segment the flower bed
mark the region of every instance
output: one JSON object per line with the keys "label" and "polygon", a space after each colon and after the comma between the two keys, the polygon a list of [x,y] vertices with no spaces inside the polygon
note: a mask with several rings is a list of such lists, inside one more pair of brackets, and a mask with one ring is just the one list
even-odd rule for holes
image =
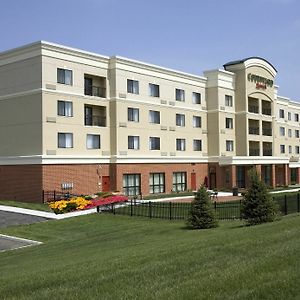
{"label": "flower bed", "polygon": [[89,205],[87,205],[86,209],[95,207],[99,206],[103,206],[111,204],[119,203],[128,201],[128,197],[120,195],[113,195],[103,198],[97,198],[93,199]]}
{"label": "flower bed", "polygon": [[82,197],[75,197],[67,200],[63,200],[50,202],[48,204],[51,209],[57,214],[59,214],[77,210],[82,210],[87,208],[87,206],[91,204],[91,201],[86,199]]}

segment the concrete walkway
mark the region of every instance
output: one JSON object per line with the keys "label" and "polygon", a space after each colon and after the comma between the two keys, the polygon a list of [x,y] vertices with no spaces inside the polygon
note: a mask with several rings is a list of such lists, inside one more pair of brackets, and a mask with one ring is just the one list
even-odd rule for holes
{"label": "concrete walkway", "polygon": [[13,250],[30,246],[35,245],[42,244],[42,243],[37,241],[26,239],[16,237],[0,234],[0,252],[3,252],[9,250]]}

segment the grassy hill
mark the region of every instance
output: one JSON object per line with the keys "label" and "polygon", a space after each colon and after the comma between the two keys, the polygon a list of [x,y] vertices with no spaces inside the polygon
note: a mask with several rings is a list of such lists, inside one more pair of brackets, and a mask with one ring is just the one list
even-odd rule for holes
{"label": "grassy hill", "polygon": [[300,262],[299,258],[300,248],[300,216],[296,214],[285,217],[280,221],[253,227],[243,227],[241,221],[221,222],[218,229],[195,231],[187,230],[183,222],[158,220],[101,214],[95,214],[71,219],[0,229],[2,233],[43,241],[42,245],[0,253],[0,299],[178,299],[300,299]]}

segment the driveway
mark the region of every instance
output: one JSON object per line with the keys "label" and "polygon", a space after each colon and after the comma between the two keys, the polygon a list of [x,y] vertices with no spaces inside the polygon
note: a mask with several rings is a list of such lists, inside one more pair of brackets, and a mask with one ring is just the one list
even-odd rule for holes
{"label": "driveway", "polygon": [[45,218],[37,216],[28,215],[17,213],[12,212],[0,211],[0,228],[2,228],[17,225],[31,224],[34,223],[45,221],[48,219],[46,218]]}

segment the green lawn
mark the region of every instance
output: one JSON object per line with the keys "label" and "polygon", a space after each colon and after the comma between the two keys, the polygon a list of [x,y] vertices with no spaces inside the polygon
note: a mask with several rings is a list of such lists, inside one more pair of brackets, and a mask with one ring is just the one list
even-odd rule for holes
{"label": "green lawn", "polygon": [[0,200],[0,205],[4,205],[11,206],[28,209],[39,210],[43,211],[52,212],[52,211],[47,204],[39,203],[32,203],[20,202],[8,200]]}
{"label": "green lawn", "polygon": [[42,245],[0,253],[0,299],[181,299],[300,299],[300,274],[300,215],[290,215],[277,222],[251,227],[242,227],[240,221],[221,222],[219,228],[199,231],[186,229],[183,222],[141,218],[106,214],[102,213],[56,221],[50,221],[37,224],[0,229],[1,233],[20,236],[44,242]]}

